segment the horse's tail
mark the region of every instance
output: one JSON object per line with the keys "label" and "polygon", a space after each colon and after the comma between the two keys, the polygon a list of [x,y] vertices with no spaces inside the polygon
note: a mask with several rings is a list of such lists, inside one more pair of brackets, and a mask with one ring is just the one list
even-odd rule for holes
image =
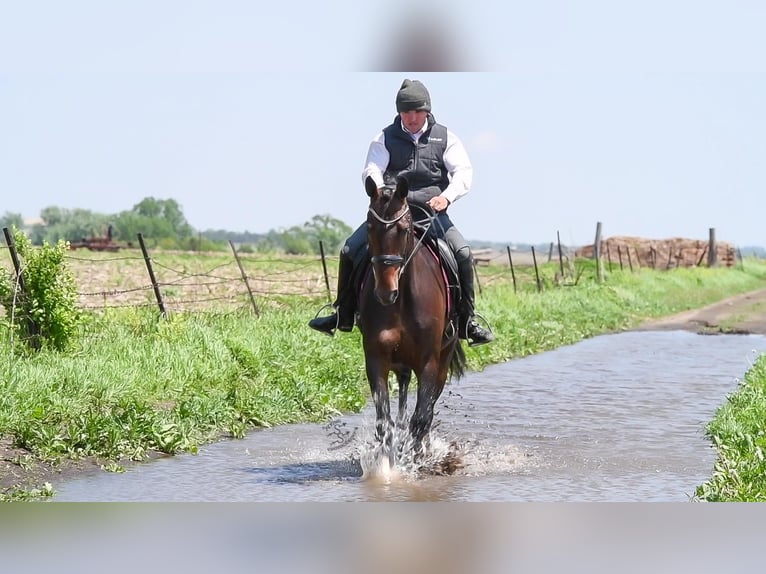
{"label": "horse's tail", "polygon": [[453,350],[450,362],[449,370],[450,378],[459,379],[465,374],[466,367],[467,365],[465,352],[459,339],[458,339],[455,344],[454,350]]}

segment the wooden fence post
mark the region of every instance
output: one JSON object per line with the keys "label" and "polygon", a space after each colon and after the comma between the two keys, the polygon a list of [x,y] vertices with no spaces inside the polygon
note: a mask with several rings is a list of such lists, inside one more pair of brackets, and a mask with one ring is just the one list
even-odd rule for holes
{"label": "wooden fence post", "polygon": [[[557,230],[557,238],[558,250],[560,267],[560,271],[562,282],[564,278],[564,271],[563,256],[561,243],[560,238],[560,234]],[[533,257],[534,255],[534,249],[533,251]]]}
{"label": "wooden fence post", "polygon": [[610,245],[608,241],[607,241],[606,245],[607,257],[609,272],[611,273],[613,270],[613,264],[611,256]]}
{"label": "wooden fence post", "polygon": [[708,249],[708,248],[707,244],[703,249],[702,253],[699,257],[697,261],[696,266],[700,266],[707,253]]}
{"label": "wooden fence post", "polygon": [[597,269],[597,282],[603,282],[604,278],[604,274],[602,264],[601,249],[601,245],[602,223],[597,221],[596,232],[593,247],[593,256],[596,261]]}
{"label": "wooden fence post", "polygon": [[[4,227],[3,230],[15,272],[17,285],[22,298],[28,296],[23,275],[23,270],[16,250],[15,241],[13,235],[7,227]],[[41,342],[39,336],[40,332],[39,327],[31,316],[25,315],[23,318],[27,325],[27,331],[30,335],[32,339],[31,344],[32,348],[36,350],[40,350]]]}
{"label": "wooden fence post", "polygon": [[160,311],[162,317],[167,319],[167,314],[163,298],[156,279],[148,252],[145,245],[142,233],[137,234],[138,239],[148,271],[154,292]]}
{"label": "wooden fence post", "polygon": [[482,293],[482,289],[477,268],[476,260],[472,258],[472,262],[474,277],[480,296]]}
{"label": "wooden fence post", "polygon": [[249,284],[248,277],[244,269],[236,249],[232,240],[229,240],[229,243],[234,256],[240,271],[243,280],[247,289],[252,306],[254,310],[256,316],[259,316],[259,310],[256,304],[252,290]]}
{"label": "wooden fence post", "polygon": [[511,253],[510,246],[507,246],[507,251],[510,267],[513,285],[514,289],[514,293],[517,293],[517,285],[514,268]]}
{"label": "wooden fence post", "polygon": [[329,278],[327,269],[326,260],[323,243],[322,239],[319,242],[321,260],[322,264],[324,277],[328,299],[328,300],[332,300],[332,296],[329,282]]}
{"label": "wooden fence post", "polygon": [[533,258],[534,268],[535,268],[536,280],[538,291],[538,292],[542,292],[542,287],[539,274],[538,266],[536,258],[534,246],[531,246],[531,250]]}
{"label": "wooden fence post", "polygon": [[640,255],[637,247],[634,244],[634,250],[636,259],[636,263],[639,270],[640,270],[643,264],[641,261]]}

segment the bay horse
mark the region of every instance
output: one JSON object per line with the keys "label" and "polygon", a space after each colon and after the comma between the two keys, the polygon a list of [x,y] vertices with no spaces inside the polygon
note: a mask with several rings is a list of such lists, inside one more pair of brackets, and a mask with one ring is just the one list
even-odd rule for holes
{"label": "bay horse", "polygon": [[422,454],[423,442],[430,431],[434,414],[434,406],[443,391],[448,375],[458,379],[465,373],[466,359],[448,303],[449,291],[439,258],[421,237],[416,237],[413,215],[407,200],[409,188],[406,177],[400,175],[394,183],[379,189],[370,176],[365,180],[365,189],[370,199],[367,215],[367,235],[370,264],[360,291],[358,325],[362,334],[367,376],[376,410],[376,439],[389,446],[392,439],[393,423],[390,410],[388,381],[390,372],[395,372],[399,388],[397,426],[406,429],[408,388],[414,371],[417,379],[417,402],[409,424],[415,455]]}

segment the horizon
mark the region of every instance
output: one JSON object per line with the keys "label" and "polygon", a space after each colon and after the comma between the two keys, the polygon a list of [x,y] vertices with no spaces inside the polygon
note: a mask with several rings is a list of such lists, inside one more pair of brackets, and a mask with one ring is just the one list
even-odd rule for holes
{"label": "horizon", "polygon": [[[521,240],[511,240],[505,239],[493,240],[465,237],[469,244],[475,250],[474,244],[484,244],[511,246],[548,246],[552,244],[557,244],[557,239],[536,242]],[[195,233],[200,234],[222,232],[235,235],[242,234],[265,236],[272,232],[282,232],[294,227],[300,227],[305,221],[282,228],[273,228],[265,231],[241,230],[222,228],[212,228],[200,229],[192,227]],[[683,237],[675,235],[664,237],[649,237],[619,234],[607,235],[602,235],[604,240],[612,238],[632,238],[646,240],[662,241],[678,239],[702,241],[706,243],[709,239],[709,235],[705,237]],[[717,239],[717,243],[728,243],[737,248],[760,250],[766,250],[766,245],[752,244],[735,244],[724,239]],[[45,225],[44,220],[39,216],[31,218],[24,218],[24,226],[28,228],[36,224]],[[582,243],[568,243],[562,240],[562,245],[572,248],[577,248],[592,245],[593,241]],[[120,212],[107,214],[91,212],[96,215],[105,216],[116,215]],[[174,199],[172,198],[155,198],[159,199]],[[88,210],[87,208],[72,208]],[[594,239],[595,237],[595,224],[594,226]],[[350,226],[348,222],[344,223]]]}

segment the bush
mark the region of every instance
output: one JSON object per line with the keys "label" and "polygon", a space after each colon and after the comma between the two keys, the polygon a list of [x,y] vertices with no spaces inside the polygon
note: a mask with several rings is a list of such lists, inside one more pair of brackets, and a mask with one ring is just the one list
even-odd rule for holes
{"label": "bush", "polygon": [[61,240],[54,246],[44,242],[41,248],[33,247],[28,237],[22,231],[14,230],[14,239],[20,260],[25,288],[25,292],[20,291],[14,272],[10,272],[0,275],[0,303],[6,310],[6,320],[28,348],[38,350],[46,345],[57,350],[64,350],[69,344],[77,331],[80,315],[77,306],[77,291],[73,274],[67,269],[64,259],[69,244]]}

